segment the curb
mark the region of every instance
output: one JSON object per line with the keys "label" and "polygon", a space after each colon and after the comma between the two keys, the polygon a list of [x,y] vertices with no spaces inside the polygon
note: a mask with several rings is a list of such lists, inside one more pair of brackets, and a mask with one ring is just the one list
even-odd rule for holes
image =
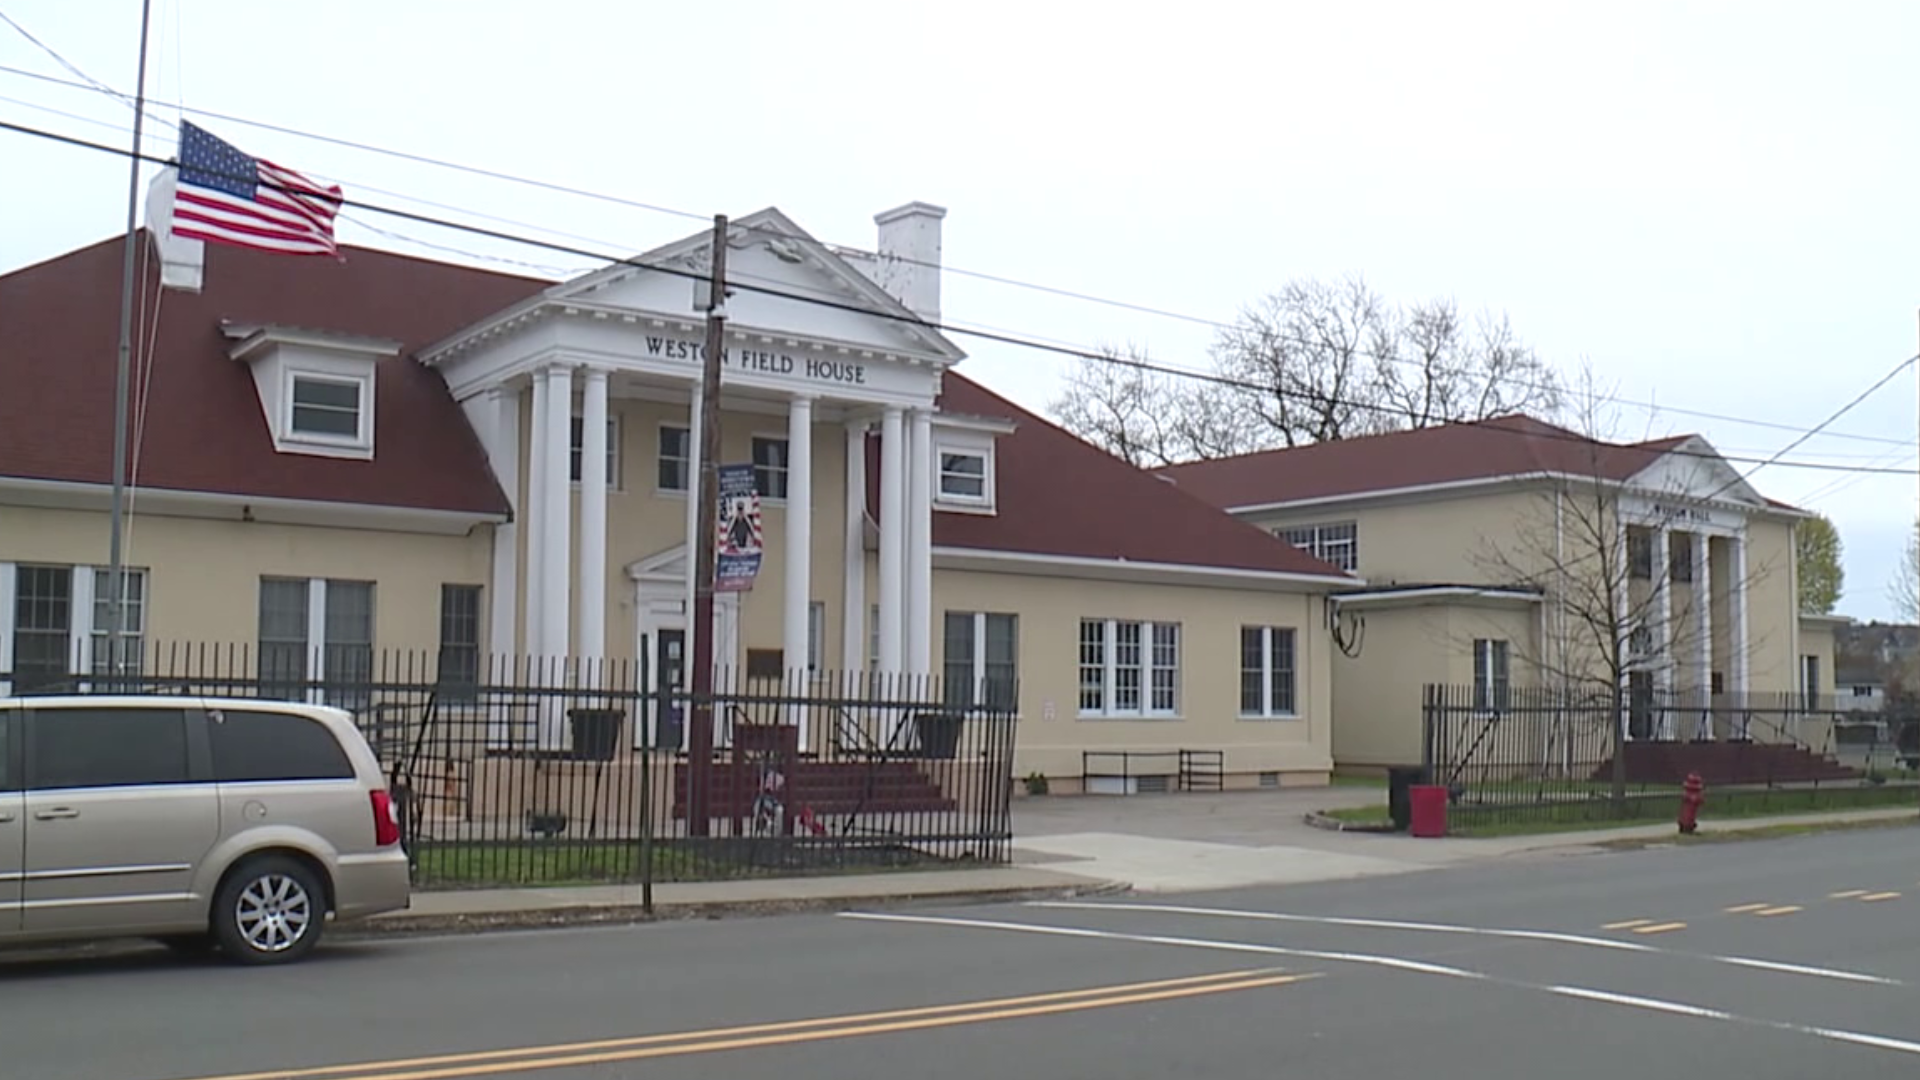
{"label": "curb", "polygon": [[1312,827],[1328,831],[1373,833],[1377,834],[1394,833],[1399,831],[1391,822],[1375,823],[1355,822],[1333,817],[1322,811],[1310,811],[1304,817],[1305,823]]}
{"label": "curb", "polygon": [[884,908],[920,904],[979,904],[1124,895],[1133,889],[1127,882],[1112,881],[1087,884],[933,892],[914,894],[876,894],[810,898],[656,904],[651,915],[638,903],[585,905],[440,915],[391,914],[328,929],[329,940],[344,940],[431,935],[477,934],[506,931],[768,916],[841,911],[857,907]]}

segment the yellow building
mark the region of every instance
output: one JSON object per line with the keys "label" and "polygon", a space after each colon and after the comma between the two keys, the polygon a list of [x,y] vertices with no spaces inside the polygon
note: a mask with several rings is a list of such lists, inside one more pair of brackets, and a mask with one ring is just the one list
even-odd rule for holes
{"label": "yellow building", "polygon": [[[697,294],[709,237],[704,234],[559,284],[355,248],[339,263],[215,246],[164,253],[198,269],[199,288],[164,288],[151,236],[140,236],[126,625],[148,670],[217,667],[274,685],[431,678],[444,691],[552,660],[639,664],[648,688],[686,686],[693,478],[699,475],[698,389],[705,328]],[[1335,649],[1324,614],[1328,592],[1355,585],[1353,576],[1100,451],[957,374],[964,352],[938,330],[941,209],[916,202],[878,216],[877,255],[829,249],[773,209],[732,223],[719,463],[752,483],[764,542],[746,589],[719,594],[715,666],[813,688],[875,673],[941,682],[947,701],[1007,700],[1019,721],[1012,768],[1070,791],[1085,773],[1175,774],[1183,750],[1216,753],[1228,787],[1324,782],[1331,766]],[[23,692],[106,671],[112,410],[122,243],[115,239],[0,277],[0,362],[15,389],[0,401],[0,692]],[[562,716],[535,708],[532,721],[487,738],[557,753],[573,738]],[[621,737],[684,746],[689,732],[656,710]],[[821,709],[796,712],[802,749],[836,738]]]}
{"label": "yellow building", "polygon": [[[1701,437],[1685,436],[1632,444],[1605,443],[1521,415],[1183,465],[1160,472],[1174,484],[1366,581],[1334,598],[1339,649],[1334,660],[1334,752],[1337,765],[1360,769],[1419,764],[1428,752],[1421,718],[1435,706],[1484,719],[1473,734],[1486,735],[1534,689],[1603,700],[1615,685],[1626,702],[1626,737],[1644,743],[1815,737],[1798,715],[1832,685],[1832,620],[1798,615],[1793,530],[1807,514],[1761,495]],[[1611,753],[1603,725],[1587,756]]]}

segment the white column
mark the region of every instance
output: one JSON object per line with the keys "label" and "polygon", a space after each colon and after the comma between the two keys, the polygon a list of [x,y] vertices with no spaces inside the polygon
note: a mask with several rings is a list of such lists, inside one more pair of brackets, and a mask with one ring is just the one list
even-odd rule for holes
{"label": "white column", "polygon": [[867,420],[848,422],[846,445],[846,485],[843,568],[843,634],[841,668],[844,674],[843,690],[853,688],[852,674],[864,670],[867,657],[867,624],[865,536],[867,485],[866,453],[867,441]]}
{"label": "white column", "polygon": [[548,501],[548,435],[550,414],[547,405],[549,394],[548,371],[539,368],[531,375],[530,432],[528,454],[527,504],[522,519],[526,525],[526,569],[525,655],[533,659],[545,653],[546,565]]}
{"label": "white column", "polygon": [[[797,395],[789,402],[785,559],[784,563],[783,648],[788,693],[797,693],[804,687],[807,674],[811,595],[812,511],[812,466],[813,402],[809,396]],[[797,706],[790,710],[789,722],[798,726],[801,746],[807,746],[806,709]]]}
{"label": "white column", "polygon": [[548,378],[545,473],[547,496],[544,512],[543,647],[549,656],[564,657],[570,653],[570,541],[572,510],[571,465],[572,371],[569,366],[557,365],[549,369]]}
{"label": "white column", "polygon": [[906,507],[908,516],[906,568],[908,668],[917,675],[926,676],[932,671],[931,654],[932,615],[931,570],[932,489],[934,477],[930,410],[919,409],[912,413],[911,459],[908,473],[909,491]]}
{"label": "white column", "polygon": [[897,407],[887,407],[883,414],[880,471],[879,602],[879,669],[890,677],[902,671],[904,605],[903,600],[907,485],[904,471],[907,465],[903,411]]}
{"label": "white column", "polygon": [[575,645],[579,654],[590,661],[600,661],[605,651],[607,575],[608,440],[609,372],[602,367],[585,368],[582,415],[583,433],[581,477],[578,589],[580,594]]}
{"label": "white column", "polygon": [[[525,504],[520,495],[520,481],[523,474],[520,458],[520,391],[497,386],[488,392],[493,414],[489,451],[496,477],[506,494],[514,519],[495,527],[493,537],[491,588],[489,595],[489,650],[496,657],[510,656],[516,652],[516,631],[519,584],[518,562],[519,522],[525,518]],[[490,673],[483,669],[482,678],[487,679]]]}
{"label": "white column", "polygon": [[[1619,575],[1614,599],[1615,623],[1621,638],[1614,643],[1615,654],[1620,660],[1622,684],[1619,688],[1621,699],[1621,714],[1616,718],[1621,742],[1631,741],[1633,737],[1632,726],[1631,672],[1636,668],[1633,652],[1631,617],[1632,566],[1629,528],[1624,518],[1616,518],[1615,563]],[[1618,514],[1617,504],[1614,513]]]}
{"label": "white column", "polygon": [[1672,738],[1672,691],[1678,658],[1675,654],[1672,621],[1672,591],[1670,560],[1670,531],[1663,525],[1653,528],[1651,541],[1652,557],[1651,582],[1653,590],[1652,648],[1655,658],[1654,679],[1656,728],[1660,738]]}
{"label": "white column", "polygon": [[[703,391],[696,385],[692,392],[688,421],[689,439],[686,501],[685,570],[683,605],[686,649],[682,690],[691,690],[694,671],[692,648],[695,636],[696,553],[699,540],[699,495],[701,482],[702,414]],[[712,652],[716,666],[720,663],[722,652],[716,647]]]}
{"label": "white column", "polygon": [[1729,669],[1730,688],[1735,697],[1734,705],[1737,710],[1735,733],[1737,737],[1746,738],[1748,727],[1746,713],[1749,708],[1750,680],[1749,636],[1747,595],[1748,583],[1746,542],[1744,535],[1728,538],[1729,578],[1728,584],[1730,626]]}
{"label": "white column", "polygon": [[1701,714],[1697,738],[1713,739],[1712,705],[1713,641],[1711,557],[1711,536],[1703,531],[1693,534],[1693,592],[1697,621],[1697,683]]}

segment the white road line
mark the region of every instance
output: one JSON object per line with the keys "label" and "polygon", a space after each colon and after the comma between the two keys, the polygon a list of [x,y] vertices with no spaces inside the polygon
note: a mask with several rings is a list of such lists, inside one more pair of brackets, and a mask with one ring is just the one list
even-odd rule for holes
{"label": "white road line", "polygon": [[1546,941],[1620,951],[1651,953],[1737,966],[1845,981],[1890,986],[1906,986],[1901,979],[1858,972],[1749,957],[1700,954],[1661,948],[1636,942],[1549,931],[1497,928],[1352,917],[1312,916],[1286,913],[1176,905],[1116,902],[1031,901],[1025,906],[1079,910],[1113,910],[1329,925]]}
{"label": "white road line", "polygon": [[1895,1037],[1755,1018],[1682,1002],[1572,986],[1539,984],[1435,963],[1375,954],[1299,949],[1242,942],[1131,933],[1084,928],[941,916],[851,911],[838,913],[839,917],[867,921],[982,929],[1294,957],[1356,964],[1445,976],[1680,1016],[1741,1024],[1919,1056],[1920,1042]]}

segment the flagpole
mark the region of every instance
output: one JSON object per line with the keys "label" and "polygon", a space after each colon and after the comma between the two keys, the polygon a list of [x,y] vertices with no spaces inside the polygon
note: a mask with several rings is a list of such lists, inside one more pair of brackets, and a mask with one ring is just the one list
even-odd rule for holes
{"label": "flagpole", "polygon": [[110,675],[119,676],[123,667],[122,649],[125,624],[125,586],[123,542],[128,462],[129,393],[135,277],[135,257],[145,96],[144,91],[152,0],[142,0],[138,63],[127,206],[127,223],[124,247],[120,323],[115,387],[112,486],[110,517],[108,668]]}

